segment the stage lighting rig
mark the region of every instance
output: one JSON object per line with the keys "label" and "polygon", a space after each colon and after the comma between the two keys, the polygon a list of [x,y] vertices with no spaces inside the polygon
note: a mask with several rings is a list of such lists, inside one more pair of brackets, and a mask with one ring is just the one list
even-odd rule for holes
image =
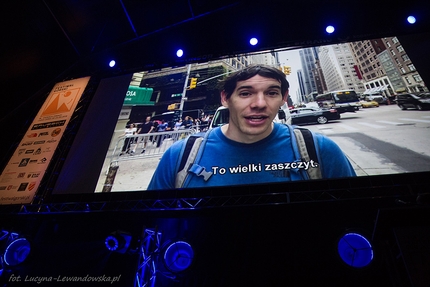
{"label": "stage lighting rig", "polygon": [[354,232],[347,232],[342,235],[338,242],[337,246],[337,250],[340,257],[344,263],[351,267],[360,268],[368,266],[372,261],[374,257],[373,247],[371,243],[364,235]]}
{"label": "stage lighting rig", "polygon": [[130,246],[130,244],[132,239],[132,235],[129,233],[122,231],[115,231],[106,237],[105,241],[105,245],[108,250],[111,251],[123,254],[127,252]]}
{"label": "stage lighting rig", "polygon": [[10,232],[3,229],[0,233],[0,275],[4,269],[8,266],[15,266],[25,261],[28,256],[30,252],[30,244],[28,240],[15,232]]}

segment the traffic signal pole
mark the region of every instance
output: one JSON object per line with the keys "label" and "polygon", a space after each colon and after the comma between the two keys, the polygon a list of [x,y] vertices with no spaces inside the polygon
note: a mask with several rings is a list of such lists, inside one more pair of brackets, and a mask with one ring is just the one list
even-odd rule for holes
{"label": "traffic signal pole", "polygon": [[191,64],[189,64],[187,68],[187,72],[182,94],[181,99],[179,110],[179,118],[183,119],[182,118],[183,110],[185,101],[187,100],[186,95],[186,94],[188,83],[189,78],[191,69]]}

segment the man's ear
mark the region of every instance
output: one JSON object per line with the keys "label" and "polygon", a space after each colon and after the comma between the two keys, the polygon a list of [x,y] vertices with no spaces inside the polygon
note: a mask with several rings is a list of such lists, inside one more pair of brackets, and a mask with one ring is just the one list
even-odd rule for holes
{"label": "man's ear", "polygon": [[289,94],[289,90],[287,90],[283,96],[283,100],[282,98],[283,102],[287,102],[287,101]]}
{"label": "man's ear", "polygon": [[221,99],[221,103],[223,106],[228,108],[228,102],[226,93],[223,89],[223,91],[221,91],[221,96],[220,94]]}

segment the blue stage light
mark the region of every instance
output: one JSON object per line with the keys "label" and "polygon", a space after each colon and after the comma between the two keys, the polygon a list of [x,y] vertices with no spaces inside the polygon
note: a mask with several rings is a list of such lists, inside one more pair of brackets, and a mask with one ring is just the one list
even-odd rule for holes
{"label": "blue stage light", "polygon": [[111,68],[115,66],[116,64],[115,60],[111,60],[109,63],[109,67],[111,67]]}
{"label": "blue stage light", "polygon": [[185,52],[181,49],[178,49],[176,53],[177,57],[182,57],[184,53]]}
{"label": "blue stage light", "polygon": [[4,262],[8,265],[13,266],[17,265],[21,263],[26,259],[30,252],[30,245],[29,241],[25,238],[18,238],[9,243],[9,244],[6,249],[4,255]]}
{"label": "blue stage light", "polygon": [[164,255],[164,262],[166,266],[170,271],[175,272],[180,272],[184,271],[189,268],[192,263],[194,256],[194,252],[190,244],[186,242],[182,241],[177,241],[170,244],[166,249]]}
{"label": "blue stage light", "polygon": [[121,253],[125,253],[127,252],[131,242],[132,238],[131,234],[126,233],[121,231],[116,231],[106,237],[105,241],[105,245],[108,250],[111,251]]}
{"label": "blue stage light", "polygon": [[254,37],[250,39],[250,43],[253,47],[254,46],[258,44],[258,39]]}
{"label": "blue stage light", "polygon": [[334,32],[335,30],[334,26],[330,25],[326,27],[326,32],[330,34]]}
{"label": "blue stage light", "polygon": [[13,232],[9,232],[5,230],[2,230],[0,236],[1,248],[0,252],[2,252],[0,262],[4,262],[6,264],[10,266],[14,266],[19,264],[23,262],[28,256],[30,252],[30,243],[26,238],[22,237],[17,233]]}
{"label": "blue stage light", "polygon": [[370,264],[373,259],[373,248],[370,242],[364,236],[357,233],[345,233],[340,239],[338,243],[338,253],[343,262],[352,267],[359,268],[364,267]]}
{"label": "blue stage light", "polygon": [[106,248],[110,251],[116,251],[119,247],[120,243],[118,238],[112,235],[109,235],[105,240],[105,244]]}
{"label": "blue stage light", "polygon": [[416,22],[416,18],[413,16],[408,16],[407,19],[408,23],[413,24],[417,23]]}

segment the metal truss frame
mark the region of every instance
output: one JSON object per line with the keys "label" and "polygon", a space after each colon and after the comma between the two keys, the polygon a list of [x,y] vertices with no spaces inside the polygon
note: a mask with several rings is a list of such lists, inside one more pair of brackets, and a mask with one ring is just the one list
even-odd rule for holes
{"label": "metal truss frame", "polygon": [[152,211],[175,210],[190,210],[214,208],[254,206],[275,205],[280,205],[302,203],[331,202],[357,200],[391,200],[394,202],[396,199],[407,200],[416,198],[417,193],[406,186],[381,186],[383,187],[365,188],[343,188],[328,190],[304,191],[280,191],[244,192],[241,190],[237,191],[233,189],[226,193],[225,190],[220,190],[220,195],[212,191],[212,194],[206,194],[201,190],[193,191],[192,195],[187,194],[181,195],[179,191],[172,196],[167,195],[162,192],[155,198],[144,198],[129,200],[112,199],[103,201],[92,201],[56,202],[37,204],[21,205],[18,210],[8,210],[12,213],[61,213],[109,211]]}
{"label": "metal truss frame", "polygon": [[156,229],[145,229],[143,236],[141,239],[139,250],[140,255],[138,267],[136,273],[135,283],[134,286],[137,287],[155,286],[156,277],[157,271],[157,256],[159,255],[161,240],[162,233],[157,231]]}

